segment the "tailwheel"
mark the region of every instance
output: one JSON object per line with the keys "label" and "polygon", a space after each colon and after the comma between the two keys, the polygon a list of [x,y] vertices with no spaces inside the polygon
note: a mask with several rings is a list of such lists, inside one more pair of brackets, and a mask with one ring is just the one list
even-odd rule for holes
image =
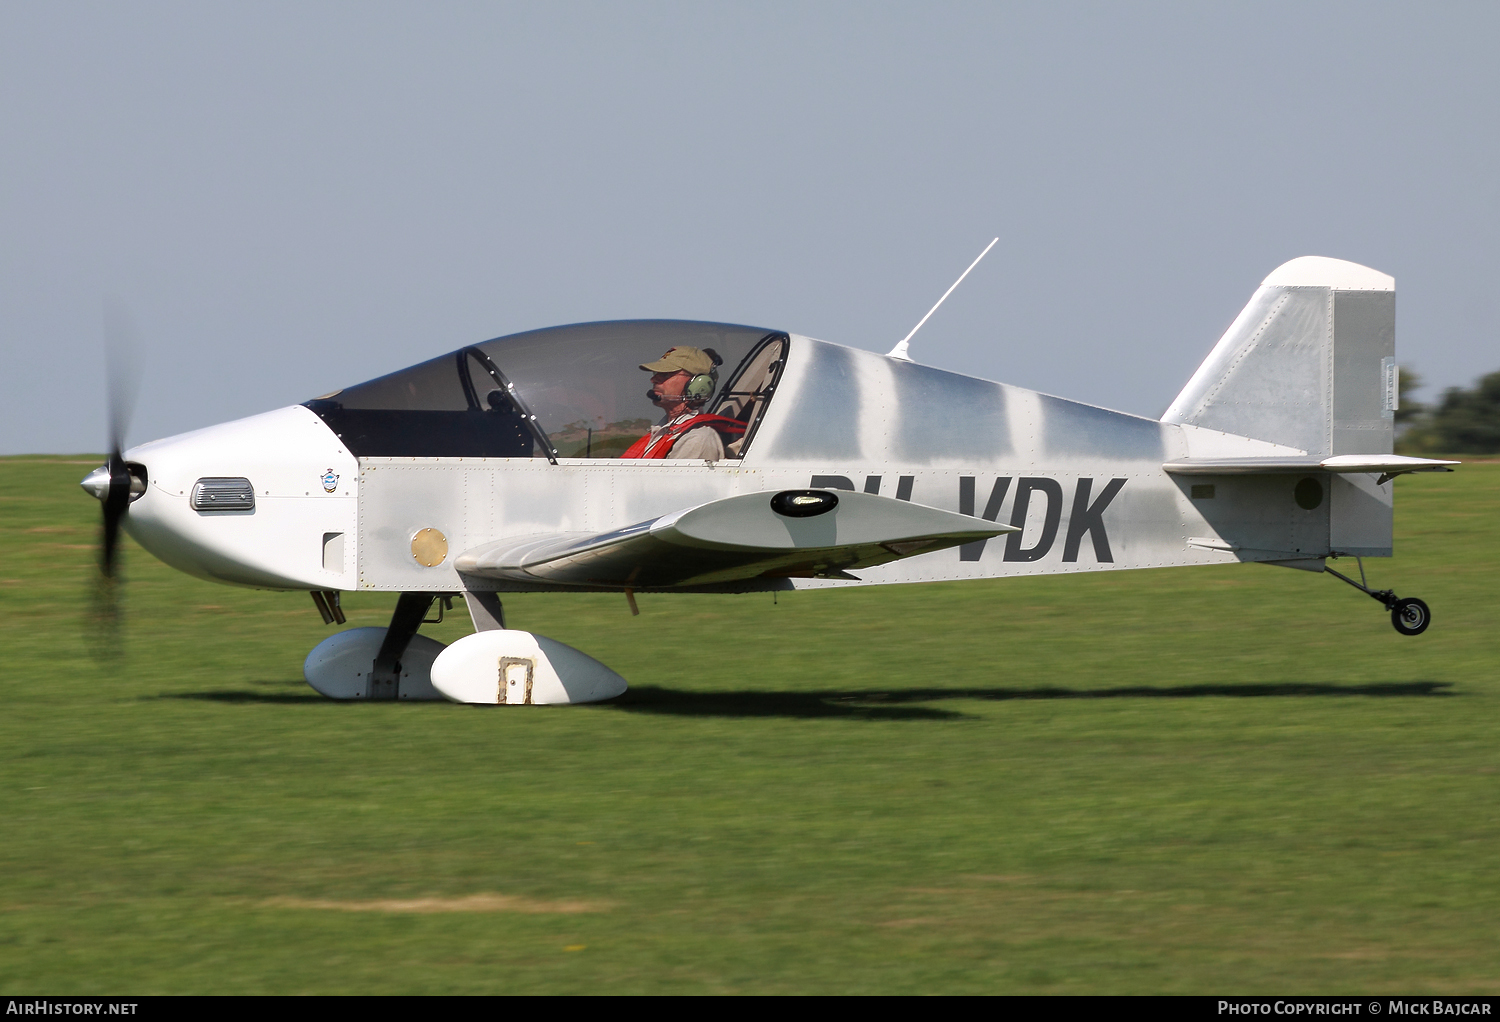
{"label": "tailwheel", "polygon": [[1431,620],[1430,610],[1423,600],[1416,598],[1400,598],[1393,603],[1390,610],[1392,625],[1402,635],[1417,635],[1426,630]]}
{"label": "tailwheel", "polygon": [[1330,567],[1323,568],[1326,572],[1345,582],[1381,603],[1390,613],[1392,624],[1396,631],[1402,635],[1411,636],[1422,634],[1428,627],[1431,621],[1431,611],[1422,599],[1398,597],[1393,590],[1375,590],[1367,586],[1361,558],[1356,557],[1362,579],[1358,582]]}

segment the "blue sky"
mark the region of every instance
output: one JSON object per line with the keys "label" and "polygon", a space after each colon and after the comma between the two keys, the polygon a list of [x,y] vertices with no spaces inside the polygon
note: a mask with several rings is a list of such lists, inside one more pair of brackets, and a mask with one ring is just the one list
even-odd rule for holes
{"label": "blue sky", "polygon": [[1142,414],[1159,415],[1268,271],[1304,253],[1355,259],[1398,279],[1398,356],[1437,388],[1500,368],[1495,309],[1500,213],[1500,6],[1475,4],[422,3],[47,3],[0,5],[0,453],[99,451],[105,442],[102,303],[115,294],[130,307],[145,339],[142,391],[129,437],[133,443],[295,402],[484,338],[550,324],[625,317],[701,318],[758,324],[882,351],[903,336],[993,236],[1002,240],[912,343],[916,360]]}

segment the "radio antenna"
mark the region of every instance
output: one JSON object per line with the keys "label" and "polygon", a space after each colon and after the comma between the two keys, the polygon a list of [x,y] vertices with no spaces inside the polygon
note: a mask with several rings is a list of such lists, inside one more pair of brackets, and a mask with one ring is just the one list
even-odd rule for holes
{"label": "radio antenna", "polygon": [[909,341],[922,326],[975,267],[998,241],[996,236],[921,320],[916,325],[909,334],[893,347],[886,356],[905,361],[911,361],[908,352]]}

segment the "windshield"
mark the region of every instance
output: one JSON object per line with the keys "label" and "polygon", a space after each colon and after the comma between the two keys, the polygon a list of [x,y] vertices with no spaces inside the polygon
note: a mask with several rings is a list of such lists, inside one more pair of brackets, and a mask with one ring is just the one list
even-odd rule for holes
{"label": "windshield", "polygon": [[[616,458],[663,416],[650,399],[651,375],[639,367],[673,348],[696,348],[721,360],[712,372],[714,392],[703,410],[735,418],[751,427],[779,372],[786,335],[758,328],[691,321],[647,320],[580,324],[528,332],[487,341],[305,403],[336,431],[355,455],[510,457]],[[747,440],[744,427],[730,434],[725,456],[736,457]],[[751,378],[758,401],[745,399],[746,380]]]}

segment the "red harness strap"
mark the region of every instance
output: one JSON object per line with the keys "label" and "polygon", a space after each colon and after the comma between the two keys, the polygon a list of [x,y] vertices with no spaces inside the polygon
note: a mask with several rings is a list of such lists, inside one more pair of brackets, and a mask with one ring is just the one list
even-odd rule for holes
{"label": "red harness strap", "polygon": [[722,433],[744,434],[745,424],[732,418],[704,413],[700,413],[687,420],[668,427],[655,437],[649,433],[639,439],[619,457],[626,459],[665,459],[677,440],[692,429],[707,425]]}

